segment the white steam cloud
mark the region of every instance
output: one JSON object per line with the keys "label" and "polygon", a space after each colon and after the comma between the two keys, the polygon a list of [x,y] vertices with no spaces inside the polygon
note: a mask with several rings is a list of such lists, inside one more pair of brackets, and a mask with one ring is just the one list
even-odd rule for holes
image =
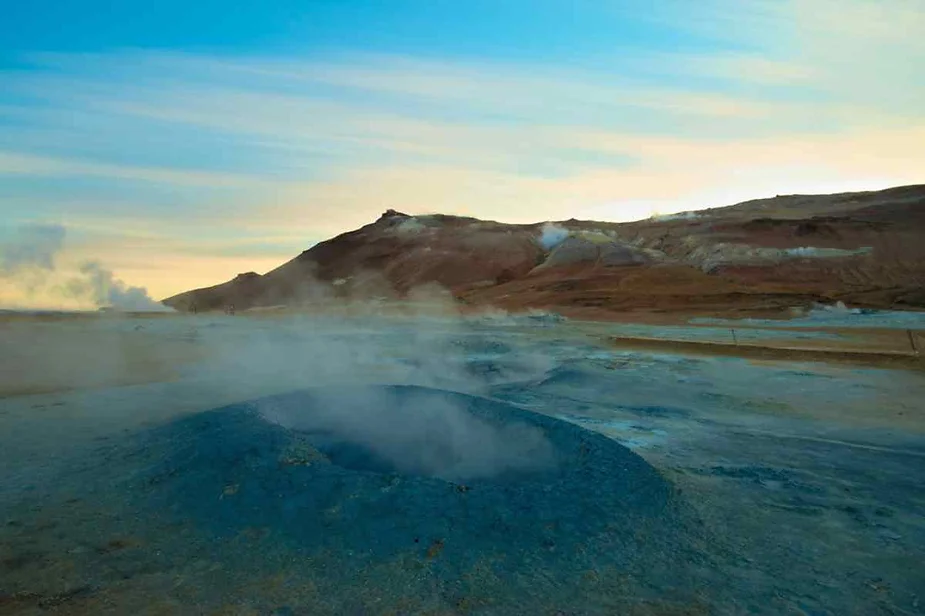
{"label": "white steam cloud", "polygon": [[14,235],[11,240],[0,246],[0,274],[6,277],[14,276],[30,269],[49,270],[55,270],[55,256],[63,247],[66,232],[63,226],[55,225],[31,224],[21,227]]}
{"label": "white steam cloud", "polygon": [[121,310],[134,311],[164,311],[169,309],[151,298],[144,287],[130,286],[121,280],[115,278],[112,272],[106,269],[98,262],[92,261],[81,264],[80,269],[81,276],[68,281],[66,288],[67,292],[79,299],[85,298],[98,307],[107,306]]}
{"label": "white steam cloud", "polygon": [[545,223],[542,228],[539,242],[546,251],[551,250],[564,241],[569,235],[569,230],[561,226],[554,223]]}
{"label": "white steam cloud", "polygon": [[[544,430],[521,420],[487,419],[470,412],[467,401],[435,390],[489,397],[495,385],[540,382],[560,363],[567,346],[551,355],[548,347],[522,335],[534,320],[510,316],[502,320],[459,315],[448,306],[444,314],[417,313],[412,303],[398,316],[371,302],[362,313],[342,303],[343,311],[221,314],[173,314],[160,319],[139,312],[103,318],[11,319],[0,336],[0,395],[24,396],[24,412],[56,427],[49,433],[67,435],[67,439],[23,439],[22,452],[49,447],[47,457],[60,461],[85,450],[77,444],[92,436],[122,434],[191,413],[256,398],[256,409],[268,420],[300,432],[336,464],[361,471],[354,461],[374,460],[400,474],[432,477],[457,482],[553,470],[558,461],[556,448]],[[35,415],[32,395],[50,393],[69,404]],[[312,397],[280,404],[264,396],[307,389]],[[430,389],[391,393],[381,385],[408,385]],[[0,451],[0,462],[17,459],[10,451]],[[505,320],[517,320],[514,329]],[[296,447],[294,457],[305,453]]]}
{"label": "white steam cloud", "polygon": [[[100,308],[104,307],[128,311],[165,311],[170,309],[151,298],[144,287],[129,286],[98,262],[90,261],[81,264],[77,272],[60,271],[57,264],[57,258],[63,249],[67,232],[65,226],[53,224],[29,224],[16,229],[8,240],[0,244],[0,275],[6,289],[0,292],[0,305],[16,308],[57,308],[61,307]],[[6,290],[13,293],[8,298]]]}
{"label": "white steam cloud", "polygon": [[555,463],[554,449],[540,428],[517,422],[504,425],[494,425],[467,412],[461,403],[452,398],[418,392],[401,396],[375,388],[354,387],[347,391],[322,390],[313,394],[313,412],[282,408],[264,403],[260,410],[265,418],[289,428],[325,436],[326,440],[353,444],[376,455],[401,473],[436,477],[451,481],[488,478],[509,473],[528,472],[552,467]]}

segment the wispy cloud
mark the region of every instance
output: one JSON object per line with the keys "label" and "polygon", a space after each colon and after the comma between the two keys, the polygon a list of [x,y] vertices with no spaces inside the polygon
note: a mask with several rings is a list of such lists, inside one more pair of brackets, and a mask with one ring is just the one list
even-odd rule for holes
{"label": "wispy cloud", "polygon": [[57,177],[80,176],[100,177],[185,186],[234,187],[252,187],[260,181],[237,175],[190,170],[166,169],[89,162],[70,159],[63,159],[10,152],[0,151],[0,174],[35,176],[53,176]]}

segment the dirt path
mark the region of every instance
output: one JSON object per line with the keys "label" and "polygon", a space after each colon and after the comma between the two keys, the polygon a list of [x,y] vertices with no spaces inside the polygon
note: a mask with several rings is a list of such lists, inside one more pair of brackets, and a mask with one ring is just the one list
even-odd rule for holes
{"label": "dirt path", "polygon": [[925,371],[925,357],[908,353],[874,351],[850,351],[838,349],[804,348],[796,348],[784,346],[768,346],[749,344],[735,344],[699,341],[686,341],[632,337],[610,337],[610,343],[617,347],[623,348],[716,356],[735,357],[754,359],[811,362],[831,362],[883,368]]}

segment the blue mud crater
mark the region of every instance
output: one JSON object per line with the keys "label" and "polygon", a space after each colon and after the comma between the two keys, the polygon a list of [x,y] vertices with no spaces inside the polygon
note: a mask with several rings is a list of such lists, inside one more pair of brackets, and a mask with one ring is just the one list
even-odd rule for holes
{"label": "blue mud crater", "polygon": [[222,540],[257,528],[301,552],[326,555],[333,569],[348,569],[412,557],[445,576],[459,576],[488,561],[495,570],[528,575],[544,573],[550,580],[593,569],[629,570],[670,583],[672,563],[692,558],[672,486],[643,459],[615,441],[572,424],[492,400],[445,391],[406,386],[389,386],[353,392],[326,389],[301,391],[230,406],[186,417],[146,433],[139,444],[150,463],[131,478],[132,490],[147,510],[167,512]]}

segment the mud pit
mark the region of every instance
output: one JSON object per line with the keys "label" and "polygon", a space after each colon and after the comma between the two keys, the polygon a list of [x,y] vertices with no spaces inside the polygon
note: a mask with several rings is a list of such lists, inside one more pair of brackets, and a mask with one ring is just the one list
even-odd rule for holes
{"label": "mud pit", "polygon": [[446,391],[405,386],[401,387],[363,387],[347,389],[318,389],[264,399],[250,404],[261,418],[286,428],[304,439],[307,454],[352,471],[390,475],[442,479],[446,481],[512,483],[556,477],[562,470],[559,464],[574,465],[574,452],[555,447],[549,434],[560,435],[562,427],[545,425],[549,421],[514,407]]}
{"label": "mud pit", "polygon": [[[350,585],[375,583],[385,606],[400,600],[399,588],[425,578],[427,587],[444,602],[463,602],[471,609],[542,611],[552,603],[565,607],[573,601],[592,606],[592,601],[567,596],[589,570],[604,578],[631,577],[640,579],[635,600],[692,601],[696,584],[684,562],[702,550],[671,485],[640,457],[611,439],[564,422],[483,398],[408,386],[364,390],[362,400],[378,402],[374,414],[382,422],[405,422],[401,449],[391,449],[352,431],[319,430],[331,405],[337,406],[338,417],[355,412],[360,399],[340,391],[302,392],[271,397],[186,418],[141,436],[136,448],[121,455],[126,462],[142,456],[153,461],[124,487],[140,512],[173,510],[177,523],[189,521],[204,535],[220,539],[235,538],[251,529],[262,529],[292,558],[314,560],[316,579],[335,585],[352,578]],[[440,452],[417,455],[433,441],[414,438],[416,421],[441,444]],[[267,422],[266,415],[286,418],[292,427]],[[355,608],[341,598],[339,609]],[[381,569],[396,568],[384,579]],[[376,429],[379,440],[389,436]]]}
{"label": "mud pit", "polygon": [[[155,366],[153,373],[118,373],[112,385],[95,373],[92,387],[0,398],[0,610],[4,613],[341,613],[595,614],[738,613],[867,614],[923,613],[925,579],[919,564],[925,548],[925,381],[920,374],[886,370],[683,356],[612,349],[606,345],[607,325],[510,320],[249,318],[99,319],[69,328],[65,340],[129,339],[118,351],[148,353],[125,366]],[[56,324],[42,323],[43,336],[54,340]],[[162,360],[175,376],[165,382]]]}

